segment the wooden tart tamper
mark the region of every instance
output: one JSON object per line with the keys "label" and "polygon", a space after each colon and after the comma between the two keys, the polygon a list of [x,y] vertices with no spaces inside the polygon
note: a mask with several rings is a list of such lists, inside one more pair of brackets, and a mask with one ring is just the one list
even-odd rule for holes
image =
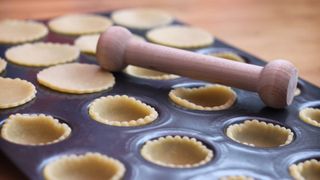
{"label": "wooden tart tamper", "polygon": [[179,75],[210,82],[222,84],[247,90],[257,92],[266,105],[275,108],[283,108],[292,103],[297,82],[298,75],[297,70],[290,62],[283,60],[275,60],[269,63],[264,67],[222,59],[206,55],[203,55],[188,51],[159,45],[146,42],[132,38],[132,34],[126,29],[121,27],[112,26],[100,36],[98,43],[96,56],[101,67],[109,71],[121,71],[129,64],[146,68]]}

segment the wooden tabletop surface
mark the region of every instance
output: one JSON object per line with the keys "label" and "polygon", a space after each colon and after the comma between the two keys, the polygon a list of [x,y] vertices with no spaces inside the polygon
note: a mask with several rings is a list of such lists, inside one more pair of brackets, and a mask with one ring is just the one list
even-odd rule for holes
{"label": "wooden tabletop surface", "polygon": [[[320,87],[320,0],[240,0],[235,1],[215,0],[139,0],[132,1],[124,0],[51,0],[1,0],[0,5],[0,18],[44,19],[53,17],[67,13],[80,12],[101,12],[118,8],[139,7],[152,7],[162,9],[169,12],[179,19],[192,25],[204,28],[225,41],[268,61],[279,58],[290,60],[298,69],[301,77]],[[12,180],[15,179],[25,179],[25,177],[6,159],[4,155],[0,154],[0,179]]]}

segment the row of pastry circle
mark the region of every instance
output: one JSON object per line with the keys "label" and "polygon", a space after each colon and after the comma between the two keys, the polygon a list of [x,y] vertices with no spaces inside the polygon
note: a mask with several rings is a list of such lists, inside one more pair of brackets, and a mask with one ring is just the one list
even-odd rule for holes
{"label": "row of pastry circle", "polygon": [[[79,50],[75,47],[66,44],[54,43],[46,42],[48,43],[42,43],[26,44],[12,47],[6,50],[5,55],[7,60],[15,64],[26,66],[34,66],[38,67],[49,66],[66,63],[74,61],[79,58],[80,54]],[[179,77],[179,76],[148,69],[130,65],[123,71],[131,75],[142,78],[158,80],[162,80],[175,79]],[[225,51],[210,53],[210,55],[236,61],[245,62],[243,58],[236,54],[231,52]],[[89,46],[96,47],[98,36],[96,35],[95,43],[91,41],[87,42],[82,42],[82,46]],[[4,70],[6,65],[6,61],[0,59],[0,72]],[[77,44],[78,41],[74,42]]]}
{"label": "row of pastry circle", "polygon": [[[115,180],[122,179],[125,174],[126,170],[125,166],[118,160],[99,153],[87,152],[87,153],[78,155],[74,154],[70,155],[65,155],[53,161],[46,164],[43,170],[43,174],[46,180],[68,179],[68,177],[75,177],[75,179],[94,179],[98,177],[102,179],[111,179]],[[309,159],[299,163],[290,165],[288,169],[292,178],[299,180],[300,179],[308,179],[312,177],[317,177],[318,170],[316,169],[320,167],[320,161],[315,159]],[[172,142],[177,141],[193,143],[194,145],[199,146],[196,142],[194,142],[186,137],[174,136],[176,137],[166,137],[166,142],[162,139],[160,143],[167,143],[171,146],[170,141]],[[234,175],[230,176],[223,176],[218,179],[220,180],[252,180],[255,178],[250,176],[240,175]],[[166,156],[166,154],[162,153],[158,155],[160,155],[160,159],[162,159],[161,155]],[[188,160],[185,156],[185,159],[181,159],[180,161]],[[167,157],[163,157],[164,160]]]}
{"label": "row of pastry circle", "polygon": [[[201,166],[211,161],[214,157],[214,151],[209,148],[196,138],[185,136],[173,136],[167,135],[146,141],[140,150],[141,155],[145,160],[158,165],[173,168],[189,168]],[[10,116],[5,122],[1,130],[1,134],[3,138],[11,142],[28,145],[43,145],[60,142],[71,134],[71,129],[65,124],[50,116],[42,114],[16,114]],[[98,153],[89,153],[82,155],[69,155],[57,158],[54,162],[49,162],[45,167],[43,172],[46,179],[52,179],[78,175],[79,178],[89,177],[93,175],[91,171],[96,168],[99,169],[109,169],[107,172],[101,171],[99,176],[113,177],[121,179],[125,172],[125,167],[121,162],[117,160]],[[288,129],[274,124],[256,120],[247,120],[241,123],[232,125],[227,128],[226,134],[232,139],[236,141],[245,141],[245,138],[253,143],[242,142],[244,144],[252,146],[265,147],[281,146],[290,143],[293,138],[293,133]],[[310,162],[319,167],[319,161],[313,160],[308,160],[303,163],[295,164],[290,166],[290,172],[293,177],[299,176],[302,168],[310,168]],[[311,168],[309,173],[314,173]],[[265,138],[259,138],[260,135]],[[86,168],[89,166],[93,168]]]}
{"label": "row of pastry circle", "polygon": [[[29,66],[49,66],[69,62],[74,60],[79,57],[79,52],[78,47],[83,53],[95,54],[97,44],[100,34],[93,34],[91,35],[86,35],[78,37],[74,42],[75,47],[67,44],[53,43],[41,43],[29,44],[29,43],[12,47],[7,50],[5,54],[6,58],[12,62],[20,65]],[[212,39],[211,43],[203,44],[201,41],[202,33],[198,32],[196,28],[179,25],[180,26],[174,26],[169,26],[155,29],[147,33],[147,38],[152,41],[149,35],[153,33],[153,31],[160,31],[159,35],[160,34],[164,33],[167,35],[171,35],[169,39],[165,36],[155,35],[154,39],[157,39],[157,42],[153,41],[153,42],[169,46],[176,46],[183,49],[183,45],[187,47],[192,45],[192,47],[198,46],[201,47],[209,45],[214,41]],[[235,60],[244,61],[241,57],[237,57],[234,55],[229,56],[230,58]],[[133,37],[138,40],[144,40],[142,37],[135,35]],[[193,37],[194,39],[187,40],[186,37]],[[181,44],[181,46],[173,45],[174,44]],[[212,37],[210,36],[208,32],[207,37]],[[1,30],[1,21],[0,23],[0,32]],[[169,32],[161,32],[165,30]]]}
{"label": "row of pastry circle", "polygon": [[[48,23],[49,27],[52,31],[64,34],[71,35],[76,35],[98,33],[102,32],[108,27],[114,23],[110,19],[104,16],[97,15],[91,14],[70,14],[62,16],[53,19]],[[148,29],[164,25],[169,24],[173,21],[173,17],[169,14],[163,11],[155,9],[145,8],[134,8],[136,9],[121,10],[113,12],[112,18],[117,24],[136,29]],[[0,42],[5,43],[20,43],[24,42],[31,41],[44,37],[48,32],[48,30],[45,25],[31,21],[9,20],[3,20],[0,24]],[[127,23],[122,21],[128,21]],[[11,33],[10,30],[14,30]],[[16,30],[13,28],[18,28]],[[129,23],[134,25],[127,24]]]}
{"label": "row of pastry circle", "polygon": [[[70,64],[66,64],[54,66],[43,70],[38,73],[37,78],[39,83],[47,87],[61,92],[74,93],[79,94],[97,92],[111,88],[115,83],[115,79],[112,74],[101,69],[96,65],[90,64],[72,63]],[[181,107],[192,110],[201,110],[212,111],[228,109],[230,107],[234,104],[237,96],[235,92],[229,87],[215,84],[199,87],[179,87],[170,91],[169,96],[174,103]],[[21,105],[30,101],[36,96],[36,89],[34,85],[27,81],[19,79],[4,78],[0,77],[0,88],[2,85],[0,96],[0,108],[9,108]],[[303,120],[308,123],[319,127],[319,121],[317,115],[320,110],[316,108],[301,111],[300,115]],[[123,119],[119,120],[106,121],[110,124],[120,126],[129,126],[128,122]],[[101,119],[99,115],[90,114],[98,119]],[[105,114],[105,112],[101,112],[101,114]],[[136,123],[138,120],[132,122]]]}
{"label": "row of pastry circle", "polygon": [[[115,82],[114,76],[110,73],[101,69],[98,65],[79,63],[71,63],[51,67],[41,70],[37,75],[37,79],[39,83],[49,88],[60,92],[69,93],[80,94],[97,92],[108,89],[114,86]],[[229,87],[218,85],[212,85],[196,88],[176,88],[169,93],[169,97],[177,104],[188,109],[197,110],[218,110],[227,109],[234,104],[236,97],[236,93]],[[0,104],[0,108],[11,108],[26,103],[35,97],[36,89],[33,84],[27,81],[19,79],[3,78],[1,76],[0,81],[1,93]],[[20,92],[21,88],[25,91]]]}
{"label": "row of pastry circle", "polygon": [[[1,136],[8,141],[14,143],[24,145],[32,145],[36,146],[43,145],[47,145],[64,140],[71,134],[71,129],[68,125],[49,115],[39,114],[13,114],[6,119],[1,130]],[[114,126],[139,126],[151,123],[157,119],[158,115],[154,108],[132,97],[115,95],[117,96],[108,96],[99,98],[93,101],[89,106],[90,119],[106,124]],[[245,118],[244,120],[226,126],[225,135],[235,142],[249,146],[261,148],[276,148],[290,144],[294,139],[294,132],[289,128],[260,118],[256,119]]]}
{"label": "row of pastry circle", "polygon": [[[214,38],[210,33],[204,30],[197,28],[179,25],[174,25],[163,27],[162,26],[170,24],[173,20],[172,16],[162,11],[151,9],[136,9],[123,10],[115,11],[112,15],[112,19],[119,25],[135,29],[142,27],[142,29],[146,29],[157,28],[149,31],[147,34],[149,40],[157,43],[180,48],[191,48],[207,46],[212,44]],[[50,29],[54,32],[67,35],[79,35],[99,33],[104,31],[114,23],[107,17],[93,14],[69,14],[50,20],[48,24]],[[45,25],[37,22],[16,20],[4,20],[0,22],[0,43],[5,43],[14,44],[28,42],[42,38],[48,34],[48,30]]]}
{"label": "row of pastry circle", "polygon": [[[107,179],[118,180],[124,177],[126,172],[126,168],[121,161],[105,155],[95,152],[86,152],[88,153],[76,155],[76,154],[66,155],[59,157],[55,160],[47,163],[43,169],[43,175],[46,180],[69,179],[69,177],[73,177],[76,179],[94,179],[98,178]],[[292,178],[296,180],[307,179],[313,179],[314,177],[318,178],[318,170],[320,166],[320,161],[315,159],[309,159],[295,164],[291,164],[288,169],[290,174]],[[242,174],[240,175],[235,175],[225,176],[219,177],[219,180],[254,180],[254,177],[248,176]],[[174,137],[169,137],[166,139],[175,139],[175,141],[187,141],[191,142],[189,138],[184,137],[176,136]],[[161,156],[166,154],[160,154]],[[184,168],[190,168],[189,166]]]}
{"label": "row of pastry circle", "polygon": [[[115,83],[115,77],[110,73],[101,69],[99,66],[93,64],[77,63],[66,64],[58,65],[41,70],[37,75],[37,79],[39,83],[47,87],[60,92],[78,94],[90,93],[97,92],[111,88]],[[217,85],[213,87],[197,88],[179,88],[169,94],[170,98],[176,103],[189,109],[198,110],[220,110],[229,108],[234,102],[236,98],[235,92],[230,88]],[[34,97],[36,91],[34,86],[30,83],[19,80],[13,80],[9,78],[1,78],[1,86],[3,86],[2,95],[11,91],[19,90],[18,87],[30,90],[19,94],[23,101],[21,104],[17,104],[11,105],[10,102],[1,103],[1,101],[8,101],[7,97],[0,98],[0,108],[8,108],[23,104]],[[142,74],[151,76],[155,74],[155,72],[150,70],[144,69],[137,67],[128,67],[125,72],[131,75],[142,78]],[[158,72],[155,76],[158,77],[169,77],[173,78],[174,75],[170,75]],[[23,85],[27,87],[20,87]],[[212,92],[213,95],[208,94]],[[16,101],[11,103],[17,103]],[[21,85],[19,86],[18,81]]]}

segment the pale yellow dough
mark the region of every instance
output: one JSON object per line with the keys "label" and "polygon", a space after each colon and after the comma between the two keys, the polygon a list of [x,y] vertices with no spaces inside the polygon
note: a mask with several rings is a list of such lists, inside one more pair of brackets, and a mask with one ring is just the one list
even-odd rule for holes
{"label": "pale yellow dough", "polygon": [[271,123],[267,123],[263,121],[253,120],[247,120],[242,123],[230,125],[226,131],[226,135],[233,140],[239,143],[255,147],[260,147],[267,148],[278,147],[286,145],[293,141],[294,134],[290,129],[283,127]]}
{"label": "pale yellow dough", "polygon": [[18,106],[26,103],[32,100],[36,95],[36,90],[35,86],[31,83],[25,80],[18,79],[4,78],[0,77],[0,109],[10,108]]}
{"label": "pale yellow dough", "polygon": [[165,73],[158,71],[148,69],[131,65],[130,65],[123,71],[126,73],[133,76],[146,79],[161,80],[166,80],[179,78],[179,76],[171,74]]}
{"label": "pale yellow dough", "polygon": [[16,114],[10,116],[6,119],[2,129],[1,130],[1,136],[6,140],[17,144],[26,145],[46,145],[59,142],[63,140],[71,134],[71,130],[67,124],[61,123],[56,119],[51,116],[46,115],[42,114]]}
{"label": "pale yellow dough", "polygon": [[44,24],[37,22],[33,21],[19,20],[11,20],[7,19],[9,20],[1,20],[0,23],[0,43],[7,44],[14,44],[27,42],[34,41],[40,39],[44,37],[48,34],[48,30],[46,26]]}
{"label": "pale yellow dough", "polygon": [[318,108],[306,108],[302,110],[299,113],[300,119],[304,121],[304,122],[312,125],[318,127],[320,127],[320,109]]}
{"label": "pale yellow dough", "polygon": [[234,53],[230,52],[216,52],[218,53],[214,53],[208,54],[215,57],[222,58],[230,60],[240,62],[245,62],[243,63],[247,62],[240,56]]}
{"label": "pale yellow dough", "polygon": [[92,35],[83,35],[79,37],[75,40],[74,45],[80,49],[81,51],[82,52],[91,54],[95,54],[96,52],[96,48],[100,34],[94,34]]}
{"label": "pale yellow dough", "polygon": [[294,96],[298,96],[302,93],[301,92],[300,88],[297,87],[294,92]]}
{"label": "pale yellow dough", "polygon": [[99,98],[95,100],[90,104],[89,109],[89,113],[92,119],[102,123],[114,126],[141,126],[153,122],[158,116],[157,111],[152,107],[132,97],[129,97],[125,95],[120,96],[119,94],[115,96],[108,96]]}
{"label": "pale yellow dough", "polygon": [[6,69],[7,63],[6,61],[1,58],[0,59],[0,73],[1,73]]}
{"label": "pale yellow dough", "polygon": [[164,11],[156,9],[146,8],[134,8],[130,9],[126,9],[115,11],[112,15],[112,19],[116,24],[130,28],[137,29],[149,29],[169,24],[173,21],[173,17],[171,15]]}
{"label": "pale yellow dough", "polygon": [[294,180],[319,180],[320,176],[320,161],[315,159],[311,159],[303,162],[301,162],[297,164],[290,165],[289,170],[290,174]]}
{"label": "pale yellow dough", "polygon": [[70,14],[64,16],[58,17],[51,20],[50,20],[48,24],[50,29],[51,30],[58,33],[69,35],[76,35],[91,34],[103,32],[109,27],[112,25],[112,21],[108,18],[104,16],[97,15],[91,14]]}
{"label": "pale yellow dough", "polygon": [[64,64],[50,67],[41,71],[37,75],[37,79],[39,83],[45,86],[54,90],[67,93],[80,94],[97,92],[111,88],[115,84],[115,80],[114,76],[110,73],[101,69],[98,65],[78,63],[72,63],[68,64]]}
{"label": "pale yellow dough", "polygon": [[6,58],[13,63],[25,66],[31,66],[38,67],[49,66],[73,61],[79,57],[80,53],[79,49],[73,46],[67,44],[53,43],[36,43],[32,44],[26,44],[13,47],[9,48],[5,53]]}
{"label": "pale yellow dough", "polygon": [[168,46],[179,48],[198,48],[207,46],[213,43],[214,39],[212,35],[208,32],[204,30],[198,28],[179,25],[173,25],[171,26],[161,27],[153,29],[147,32],[146,36],[148,40],[152,41],[152,42]]}
{"label": "pale yellow dough", "polygon": [[[82,52],[92,54],[96,54],[96,49],[99,37],[100,37],[100,34],[94,34],[92,35],[83,35],[79,37],[75,40],[74,45],[79,48]],[[133,35],[133,37],[139,40],[144,40],[144,38],[137,35]]]}
{"label": "pale yellow dough", "polygon": [[219,85],[208,85],[210,86],[206,86],[195,88],[177,88],[170,91],[169,96],[172,101],[178,105],[188,109],[195,110],[199,110],[214,111],[227,109],[233,105],[236,99],[236,94],[230,87]]}
{"label": "pale yellow dough", "polygon": [[48,180],[108,180],[118,180],[122,179],[125,173],[125,167],[119,160],[97,153],[88,152],[84,154],[80,155],[73,154],[60,157],[53,161],[48,163],[44,168],[43,173],[45,179]]}
{"label": "pale yellow dough", "polygon": [[213,157],[213,152],[204,145],[199,141],[194,138],[190,138],[186,136],[180,137],[182,136],[165,136],[154,140],[148,141],[146,143],[141,150],[141,155],[147,160],[153,163],[163,166],[175,168],[190,168],[200,166],[205,164],[210,161]]}

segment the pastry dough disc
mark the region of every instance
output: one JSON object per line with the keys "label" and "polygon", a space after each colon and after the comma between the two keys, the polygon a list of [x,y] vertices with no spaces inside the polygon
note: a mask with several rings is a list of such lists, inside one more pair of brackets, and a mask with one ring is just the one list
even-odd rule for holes
{"label": "pastry dough disc", "polygon": [[188,109],[194,110],[198,110],[215,111],[227,109],[231,107],[234,103],[236,99],[237,95],[230,87],[219,85],[211,85],[195,88],[177,88],[170,91],[169,96],[172,101],[178,105]]}
{"label": "pastry dough disc", "polygon": [[233,140],[239,143],[250,146],[267,148],[278,147],[283,146],[289,144],[293,141],[294,134],[290,129],[274,124],[256,120],[247,120],[242,123],[234,124],[229,126],[226,131],[226,135]]}
{"label": "pastry dough disc", "polygon": [[130,28],[137,29],[149,29],[169,24],[173,21],[173,17],[169,14],[167,12],[155,9],[147,8],[135,8],[131,9],[127,9],[115,11],[112,15],[112,19],[116,24]]}
{"label": "pastry dough disc", "polygon": [[14,107],[24,104],[28,102],[34,98],[36,94],[36,90],[35,86],[31,83],[25,80],[18,79],[4,78],[0,77],[0,109],[2,109]]}
{"label": "pastry dough disc", "polygon": [[8,49],[5,53],[6,58],[10,61],[16,64],[27,66],[41,67],[42,66],[49,66],[69,62],[73,61],[79,57],[80,53],[79,49],[73,46],[67,44],[53,43],[36,43],[32,44],[26,44],[13,47]]}
{"label": "pastry dough disc", "polygon": [[54,66],[43,70],[38,73],[37,78],[38,82],[43,85],[54,90],[67,93],[80,94],[97,92],[111,88],[115,83],[114,76],[110,73],[100,68],[99,66],[91,64],[71,63],[70,64],[66,64]]}
{"label": "pastry dough disc", "polygon": [[42,114],[16,114],[10,116],[5,122],[1,131],[1,136],[8,141],[18,144],[25,145],[46,145],[59,142],[63,140],[70,135],[71,131],[70,127],[64,123],[61,123],[56,119],[51,116],[46,115]]}
{"label": "pastry dough disc", "polygon": [[121,180],[125,173],[125,167],[120,161],[102,154],[89,152],[82,155],[71,154],[73,155],[67,155],[60,157],[54,161],[47,164],[44,169],[43,173],[45,180]]}
{"label": "pastry dough disc", "polygon": [[95,54],[96,53],[96,49],[99,37],[100,37],[100,34],[94,34],[92,35],[84,35],[79,37],[75,40],[74,45],[80,49],[81,51],[82,52],[91,54]]}
{"label": "pastry dough disc", "polygon": [[299,115],[300,119],[307,123],[312,125],[315,126],[320,127],[320,109],[318,108],[304,108],[306,109],[302,109],[299,113]]}
{"label": "pastry dough disc", "polygon": [[109,96],[103,97],[96,99],[90,104],[89,109],[89,113],[91,118],[99,122],[110,125],[115,126],[141,126],[150,123],[155,120],[158,116],[157,111],[152,107],[132,97],[129,97],[125,95],[120,96],[119,94],[115,96]]}
{"label": "pastry dough disc", "polygon": [[289,170],[290,174],[294,180],[315,180],[319,179],[320,175],[320,163],[319,159],[309,159],[307,160],[306,160],[297,164],[294,164],[290,165]]}
{"label": "pastry dough disc", "polygon": [[[90,54],[96,54],[96,49],[99,37],[100,37],[100,34],[95,34],[91,35],[83,35],[79,37],[75,40],[74,45],[80,49],[81,51],[82,52]],[[144,40],[144,38],[137,35],[133,35],[133,37],[140,40]]]}
{"label": "pastry dough disc", "polygon": [[294,92],[294,96],[299,96],[301,93],[300,87],[299,89],[297,86]]}
{"label": "pastry dough disc", "polygon": [[166,80],[179,78],[179,76],[171,74],[165,73],[158,71],[148,69],[136,66],[130,65],[129,64],[125,70],[124,71],[128,74],[137,77],[146,79],[161,80]]}
{"label": "pastry dough disc", "polygon": [[108,18],[104,16],[89,14],[71,14],[69,15],[62,16],[51,20],[48,24],[50,29],[51,30],[58,33],[69,35],[77,35],[90,34],[103,32],[109,27],[112,25],[112,21]]}
{"label": "pastry dough disc", "polygon": [[7,44],[14,44],[33,41],[44,37],[48,34],[48,30],[46,26],[44,24],[37,22],[33,21],[17,20],[4,20],[0,21],[0,43]]}
{"label": "pastry dough disc", "polygon": [[245,63],[246,61],[240,56],[234,53],[230,52],[216,52],[218,53],[214,53],[208,54],[215,57],[222,58],[234,61],[241,62]]}
{"label": "pastry dough disc", "polygon": [[148,31],[146,36],[148,40],[152,41],[152,42],[168,46],[179,48],[197,48],[207,46],[213,43],[214,37],[208,32],[198,28],[179,25],[172,25],[174,26],[161,27]]}
{"label": "pastry dough disc", "polygon": [[7,63],[6,61],[1,58],[0,59],[0,73],[1,73],[6,69]]}
{"label": "pastry dough disc", "polygon": [[195,139],[196,138],[191,138],[186,136],[180,137],[182,136],[166,136],[153,140],[147,141],[141,150],[141,155],[147,160],[153,163],[163,166],[175,168],[188,168],[195,167],[206,164],[208,162],[213,158],[213,154],[212,150],[208,149],[202,142]]}

